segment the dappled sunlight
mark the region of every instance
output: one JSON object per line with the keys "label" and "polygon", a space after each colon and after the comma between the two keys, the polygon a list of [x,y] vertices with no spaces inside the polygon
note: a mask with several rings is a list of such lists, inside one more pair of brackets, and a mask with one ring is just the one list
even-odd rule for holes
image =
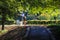
{"label": "dappled sunlight", "polygon": [[[43,40],[45,40],[45,38],[46,38],[46,40],[47,40],[47,38],[50,40],[54,39],[53,37],[52,39],[49,39],[49,37],[47,37],[47,38],[45,37],[46,35],[48,36],[49,35],[51,37],[52,36],[47,33],[46,35],[43,33],[42,32],[46,32],[46,31],[42,31],[41,29],[43,29],[44,30],[44,28],[47,28],[50,29],[50,31],[52,32],[52,35],[54,35],[55,36],[56,40],[58,40],[60,36],[59,36],[59,33],[60,33],[60,0],[0,0],[0,40],[26,40],[26,39],[24,39],[24,37],[23,36],[25,35],[25,33],[27,33],[28,30],[29,30],[30,27],[32,30],[30,30],[33,33],[34,36],[33,37],[31,37],[32,35],[30,34],[28,35],[30,39],[29,40],[30,40],[31,38],[33,38],[32,40],[34,39],[34,40],[38,40],[39,39],[39,37],[42,38]],[[34,37],[36,38],[34,34],[38,35],[37,37],[38,39],[34,39]],[[35,27],[37,28],[35,29]],[[39,29],[40,27],[41,29]],[[45,36],[43,36],[44,34]],[[40,35],[43,34],[43,35]],[[52,27],[50,28],[50,27]],[[35,32],[37,32],[35,33]],[[55,34],[57,34],[55,35]],[[38,30],[39,29],[39,30]],[[40,31],[39,30],[40,30]],[[41,32],[40,32],[41,31]],[[33,32],[34,32],[34,33]],[[39,32],[40,32],[40,33]],[[37,33],[37,34],[36,34]],[[39,34],[39,35],[38,35]],[[48,34],[48,35],[47,34]],[[30,35],[30,36],[29,35]],[[59,37],[58,36],[59,36]]]}

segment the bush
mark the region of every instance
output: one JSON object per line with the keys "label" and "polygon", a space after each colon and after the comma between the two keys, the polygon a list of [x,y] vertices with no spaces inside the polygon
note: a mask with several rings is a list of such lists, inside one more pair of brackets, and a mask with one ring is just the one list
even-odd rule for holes
{"label": "bush", "polygon": [[49,27],[55,37],[57,39],[55,40],[60,40],[60,25],[50,25],[49,24],[48,29]]}
{"label": "bush", "polygon": [[[14,24],[14,21],[5,21],[4,25],[5,24]],[[2,21],[0,21],[0,26],[2,23]]]}
{"label": "bush", "polygon": [[36,17],[33,15],[28,15],[27,18],[27,20],[32,20]]}
{"label": "bush", "polygon": [[60,21],[50,20],[29,20],[28,19],[27,24],[60,24]]}
{"label": "bush", "polygon": [[14,24],[14,21],[5,21],[5,24]]}
{"label": "bush", "polygon": [[39,17],[38,15],[38,20],[50,20],[50,15],[46,14],[42,13],[44,14],[41,14]]}

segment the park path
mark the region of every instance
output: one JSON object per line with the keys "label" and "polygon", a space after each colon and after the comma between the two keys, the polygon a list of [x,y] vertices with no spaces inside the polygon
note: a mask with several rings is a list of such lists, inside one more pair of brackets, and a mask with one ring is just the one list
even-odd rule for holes
{"label": "park path", "polygon": [[[4,29],[11,30],[12,30],[18,27],[18,25],[14,24],[10,25],[5,25]],[[42,26],[46,27],[48,25],[43,25],[37,24],[39,25],[33,24],[29,24],[25,25],[25,26],[41,26],[42,28]],[[24,25],[19,25],[19,27],[20,27],[24,26]],[[1,24],[0,27],[0,31],[2,27],[2,26]]]}
{"label": "park path", "polygon": [[[22,29],[24,30],[23,27],[24,25],[21,26],[17,26],[17,25],[5,25],[5,29],[8,30],[8,33],[5,34],[0,37],[0,40],[22,40],[21,34],[24,34],[22,33]],[[40,26],[41,27],[42,25],[26,25],[26,26]],[[1,30],[1,27],[0,27]],[[0,25],[1,26],[1,25]]]}
{"label": "park path", "polygon": [[[12,30],[16,29],[18,27],[23,27],[25,25],[18,25],[20,26],[13,24],[11,25],[6,25],[5,24],[4,29],[9,31]],[[0,27],[0,31],[2,27],[2,26],[1,24]],[[27,24],[26,26],[28,26]]]}

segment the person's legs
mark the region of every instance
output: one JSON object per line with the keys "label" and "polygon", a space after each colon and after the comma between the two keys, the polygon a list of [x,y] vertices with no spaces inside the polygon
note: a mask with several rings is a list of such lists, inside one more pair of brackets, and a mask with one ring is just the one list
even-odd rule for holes
{"label": "person's legs", "polygon": [[22,26],[23,25],[23,21],[20,21],[20,25]]}
{"label": "person's legs", "polygon": [[24,22],[24,28],[26,25],[26,17],[24,17],[23,24]]}

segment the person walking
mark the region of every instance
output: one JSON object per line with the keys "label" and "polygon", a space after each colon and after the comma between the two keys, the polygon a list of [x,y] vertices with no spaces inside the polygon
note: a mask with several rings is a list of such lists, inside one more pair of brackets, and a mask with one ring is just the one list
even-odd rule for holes
{"label": "person walking", "polygon": [[18,13],[17,16],[16,23],[18,26],[22,25],[22,18],[21,14]]}
{"label": "person walking", "polygon": [[22,16],[22,20],[25,27],[26,25],[26,20],[25,11],[23,11]]}

